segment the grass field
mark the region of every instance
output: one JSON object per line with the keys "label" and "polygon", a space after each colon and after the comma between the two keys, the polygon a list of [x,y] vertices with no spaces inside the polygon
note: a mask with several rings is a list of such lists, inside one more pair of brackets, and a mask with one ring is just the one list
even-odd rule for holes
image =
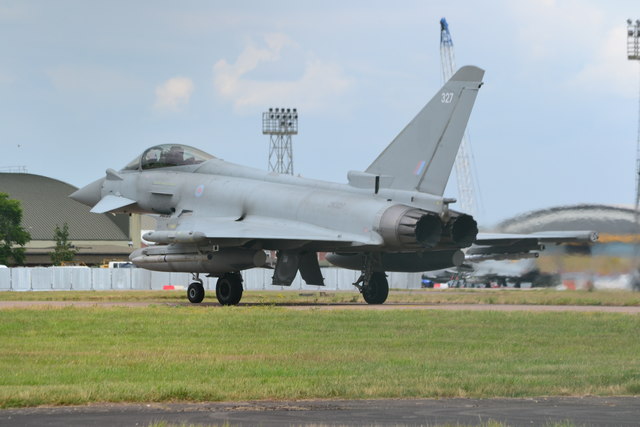
{"label": "grass field", "polygon": [[0,310],[0,406],[5,408],[46,404],[78,404],[97,402],[196,401],[329,398],[490,397],[517,397],[551,395],[640,395],[640,317],[635,315],[595,313],[467,312],[396,310],[335,311],[311,310],[300,311],[266,305],[249,307],[116,307],[20,309]]}
{"label": "grass field", "polygon": [[[555,305],[590,305],[621,306],[640,306],[640,292],[618,290],[606,291],[560,291],[542,288],[528,289],[452,289],[442,290],[424,289],[391,291],[387,303],[421,303],[508,304]],[[59,291],[47,292],[0,292],[0,301],[99,301],[186,302],[186,291]],[[242,303],[260,304],[319,303],[365,303],[358,292],[317,292],[294,290],[290,291],[244,291]],[[214,291],[208,291],[205,302],[216,302]]]}

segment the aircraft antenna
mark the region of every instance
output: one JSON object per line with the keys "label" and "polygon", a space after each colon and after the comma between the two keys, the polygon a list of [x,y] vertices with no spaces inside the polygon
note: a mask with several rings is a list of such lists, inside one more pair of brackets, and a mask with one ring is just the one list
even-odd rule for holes
{"label": "aircraft antenna", "polygon": [[[467,131],[465,130],[455,161],[455,167],[458,192],[458,200],[462,211],[469,214],[474,215],[478,213],[476,204],[473,175],[472,162],[473,157],[470,145]],[[453,43],[446,19],[442,18],[440,21],[441,31],[440,47],[441,65],[443,83],[449,80],[456,69]]]}
{"label": "aircraft antenna", "polygon": [[292,135],[298,134],[298,113],[296,108],[268,108],[270,109],[262,114],[263,134],[270,135],[269,161],[268,159],[269,171],[284,174],[294,175],[293,164]]}

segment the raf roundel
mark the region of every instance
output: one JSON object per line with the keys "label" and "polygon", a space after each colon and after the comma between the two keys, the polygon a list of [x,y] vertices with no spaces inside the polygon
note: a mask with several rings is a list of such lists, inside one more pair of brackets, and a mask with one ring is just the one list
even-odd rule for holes
{"label": "raf roundel", "polygon": [[202,184],[197,186],[195,192],[195,196],[198,197],[202,196],[204,192],[204,184],[203,186]]}

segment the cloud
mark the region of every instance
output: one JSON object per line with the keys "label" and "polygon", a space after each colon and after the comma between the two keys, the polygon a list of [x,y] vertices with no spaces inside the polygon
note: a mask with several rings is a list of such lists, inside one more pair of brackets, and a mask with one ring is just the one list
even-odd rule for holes
{"label": "cloud", "polygon": [[590,90],[597,90],[608,93],[613,92],[622,97],[633,98],[637,96],[637,79],[638,65],[627,59],[626,42],[627,37],[626,26],[620,25],[610,31],[607,37],[598,44],[591,59],[575,77],[572,83],[579,87]]}
{"label": "cloud", "polygon": [[55,89],[62,93],[77,96],[84,98],[101,98],[105,99],[125,97],[138,90],[143,86],[141,82],[117,70],[91,65],[62,65],[53,68],[47,69],[46,73]]}
{"label": "cloud", "polygon": [[3,4],[0,7],[0,22],[6,22],[19,21],[29,17],[32,15],[31,6],[23,4],[15,4],[11,5]]}
{"label": "cloud", "polygon": [[248,78],[247,73],[257,74],[268,64],[285,62],[291,58],[283,58],[281,53],[284,48],[299,49],[298,45],[284,34],[268,34],[263,40],[265,47],[259,48],[249,41],[234,63],[230,64],[224,58],[213,66],[213,81],[215,90],[219,96],[232,102],[235,110],[241,112],[252,112],[256,109],[276,105],[294,106],[307,111],[320,111],[339,101],[336,99],[350,88],[351,82],[344,74],[339,65],[318,59],[311,53],[307,53],[303,64],[296,64],[290,68],[303,65],[303,72],[297,78],[287,80]]}
{"label": "cloud", "polygon": [[567,53],[580,55],[588,52],[599,38],[599,33],[597,29],[602,28],[605,18],[602,9],[589,3],[577,0],[558,1],[554,0],[540,0],[527,2],[507,2],[507,6],[513,14],[516,27],[516,36],[521,48],[521,52],[528,58],[532,60],[548,60],[552,58],[566,58]]}
{"label": "cloud", "polygon": [[163,111],[172,111],[176,112],[181,110],[188,104],[194,89],[194,85],[191,79],[184,77],[175,77],[168,80],[156,88],[156,101],[154,105],[155,109]]}
{"label": "cloud", "polygon": [[509,2],[508,6],[513,14],[517,27],[516,34],[519,45],[519,49],[530,69],[539,71],[539,66],[545,67],[544,74],[555,72],[560,74],[559,81],[570,88],[591,93],[606,93],[627,98],[637,96],[637,65],[628,63],[626,51],[626,24],[616,11],[604,4],[574,0],[541,0],[533,2]]}

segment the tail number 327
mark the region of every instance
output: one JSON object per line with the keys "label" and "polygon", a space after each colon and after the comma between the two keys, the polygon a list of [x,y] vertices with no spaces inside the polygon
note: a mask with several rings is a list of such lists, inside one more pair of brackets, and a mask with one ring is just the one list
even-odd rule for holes
{"label": "tail number 327", "polygon": [[441,103],[445,103],[447,104],[452,102],[454,96],[453,92],[443,92],[441,95]]}

